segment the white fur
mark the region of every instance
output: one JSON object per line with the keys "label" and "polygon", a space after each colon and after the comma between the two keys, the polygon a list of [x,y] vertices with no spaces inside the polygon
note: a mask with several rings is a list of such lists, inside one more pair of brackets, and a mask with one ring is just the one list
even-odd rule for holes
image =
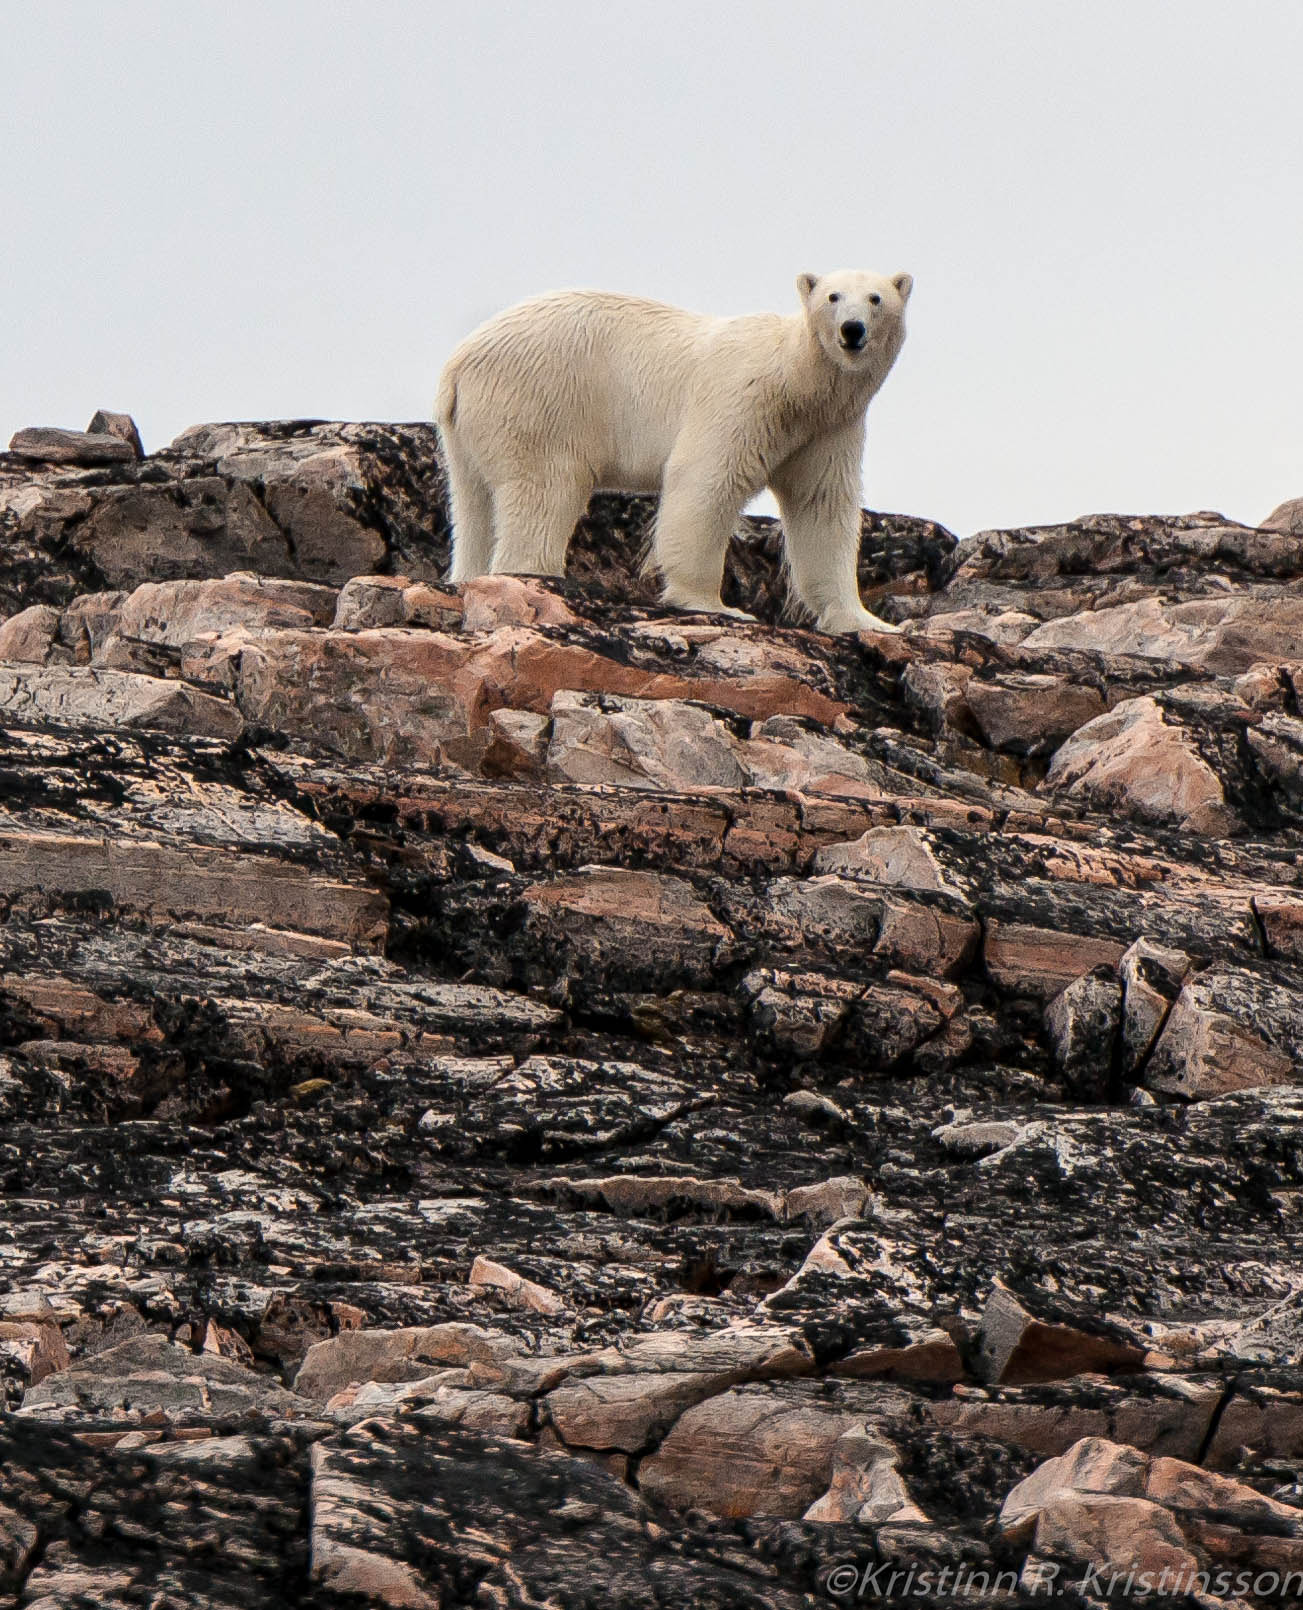
{"label": "white fur", "polygon": [[[633,297],[582,291],[559,292],[518,305],[483,325],[454,352],[441,377],[436,411],[449,475],[453,524],[452,582],[460,583],[485,573],[562,574],[569,539],[594,489],[660,492],[652,556],[663,577],[667,605],[718,612],[726,549],[741,510],[757,492],[769,486],[780,504],[791,587],[820,628],[831,633],[885,625],[861,606],[856,574],[860,540],[860,470],[867,404],[883,382],[901,346],[911,278],[844,271],[798,278],[801,312],[716,319]],[[850,351],[842,334],[856,320],[865,327],[863,348]]]}

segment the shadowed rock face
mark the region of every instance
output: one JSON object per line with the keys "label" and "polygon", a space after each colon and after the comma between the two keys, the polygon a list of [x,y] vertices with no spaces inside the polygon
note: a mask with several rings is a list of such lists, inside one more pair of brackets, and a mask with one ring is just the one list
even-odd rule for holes
{"label": "shadowed rock face", "polygon": [[240,1606],[805,1606],[891,1594],[879,1569],[1004,1573],[1015,1604],[1052,1571],[1073,1605],[1090,1570],[1303,1571],[1303,891],[1297,862],[1303,751],[1293,593],[1303,562],[1281,511],[1260,531],[1210,516],[1095,520],[956,541],[929,521],[866,514],[861,580],[867,602],[906,632],[835,640],[784,622],[775,526],[749,520],[733,545],[726,595],[759,622],[664,614],[636,567],[653,500],[599,496],[580,527],[564,582],[495,577],[449,591],[441,467],[427,426],[207,425],[140,459],[125,416],[97,416],[93,440],[34,439],[0,462],[0,1298],[0,1604]]}

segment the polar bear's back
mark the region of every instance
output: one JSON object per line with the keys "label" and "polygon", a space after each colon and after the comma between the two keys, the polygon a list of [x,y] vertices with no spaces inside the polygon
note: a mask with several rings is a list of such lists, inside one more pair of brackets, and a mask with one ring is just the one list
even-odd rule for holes
{"label": "polar bear's back", "polygon": [[476,457],[510,448],[531,455],[569,443],[581,450],[599,484],[655,487],[701,369],[701,354],[727,322],[650,300],[605,292],[563,291],[535,298],[504,311],[472,333],[452,355],[445,370],[439,404],[440,424],[456,433]]}

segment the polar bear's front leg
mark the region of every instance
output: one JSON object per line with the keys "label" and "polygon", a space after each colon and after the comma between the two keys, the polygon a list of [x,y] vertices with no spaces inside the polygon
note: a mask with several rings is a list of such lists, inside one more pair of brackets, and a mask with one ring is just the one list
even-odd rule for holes
{"label": "polar bear's front leg", "polygon": [[861,532],[860,467],[863,444],[863,425],[815,440],[788,460],[771,478],[771,487],[779,503],[786,556],[792,588],[799,602],[814,615],[817,629],[831,633],[871,630],[894,632],[900,629],[866,611],[860,597],[857,574]]}
{"label": "polar bear's front leg", "polygon": [[665,468],[651,554],[664,579],[662,602],[677,608],[752,617],[725,607],[720,596],[728,544],[735,530],[747,493],[719,477],[723,450],[712,452],[698,446],[689,454],[676,449]]}
{"label": "polar bear's front leg", "polygon": [[516,476],[498,483],[493,490],[493,550],[491,574],[556,575],[564,574],[567,547],[592,491],[591,482],[576,469],[550,464],[536,476]]}

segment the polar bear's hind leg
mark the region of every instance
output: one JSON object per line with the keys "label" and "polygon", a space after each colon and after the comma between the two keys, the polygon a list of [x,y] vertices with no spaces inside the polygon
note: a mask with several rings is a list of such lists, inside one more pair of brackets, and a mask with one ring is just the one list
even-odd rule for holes
{"label": "polar bear's hind leg", "polygon": [[540,477],[518,475],[499,484],[493,489],[493,533],[492,574],[564,575],[566,552],[577,523],[584,512],[594,486],[585,472],[553,462]]}
{"label": "polar bear's hind leg", "polygon": [[451,431],[446,431],[443,436],[444,454],[448,480],[450,512],[452,525],[452,557],[449,580],[455,586],[489,572],[493,553],[493,507],[490,489],[457,445]]}

